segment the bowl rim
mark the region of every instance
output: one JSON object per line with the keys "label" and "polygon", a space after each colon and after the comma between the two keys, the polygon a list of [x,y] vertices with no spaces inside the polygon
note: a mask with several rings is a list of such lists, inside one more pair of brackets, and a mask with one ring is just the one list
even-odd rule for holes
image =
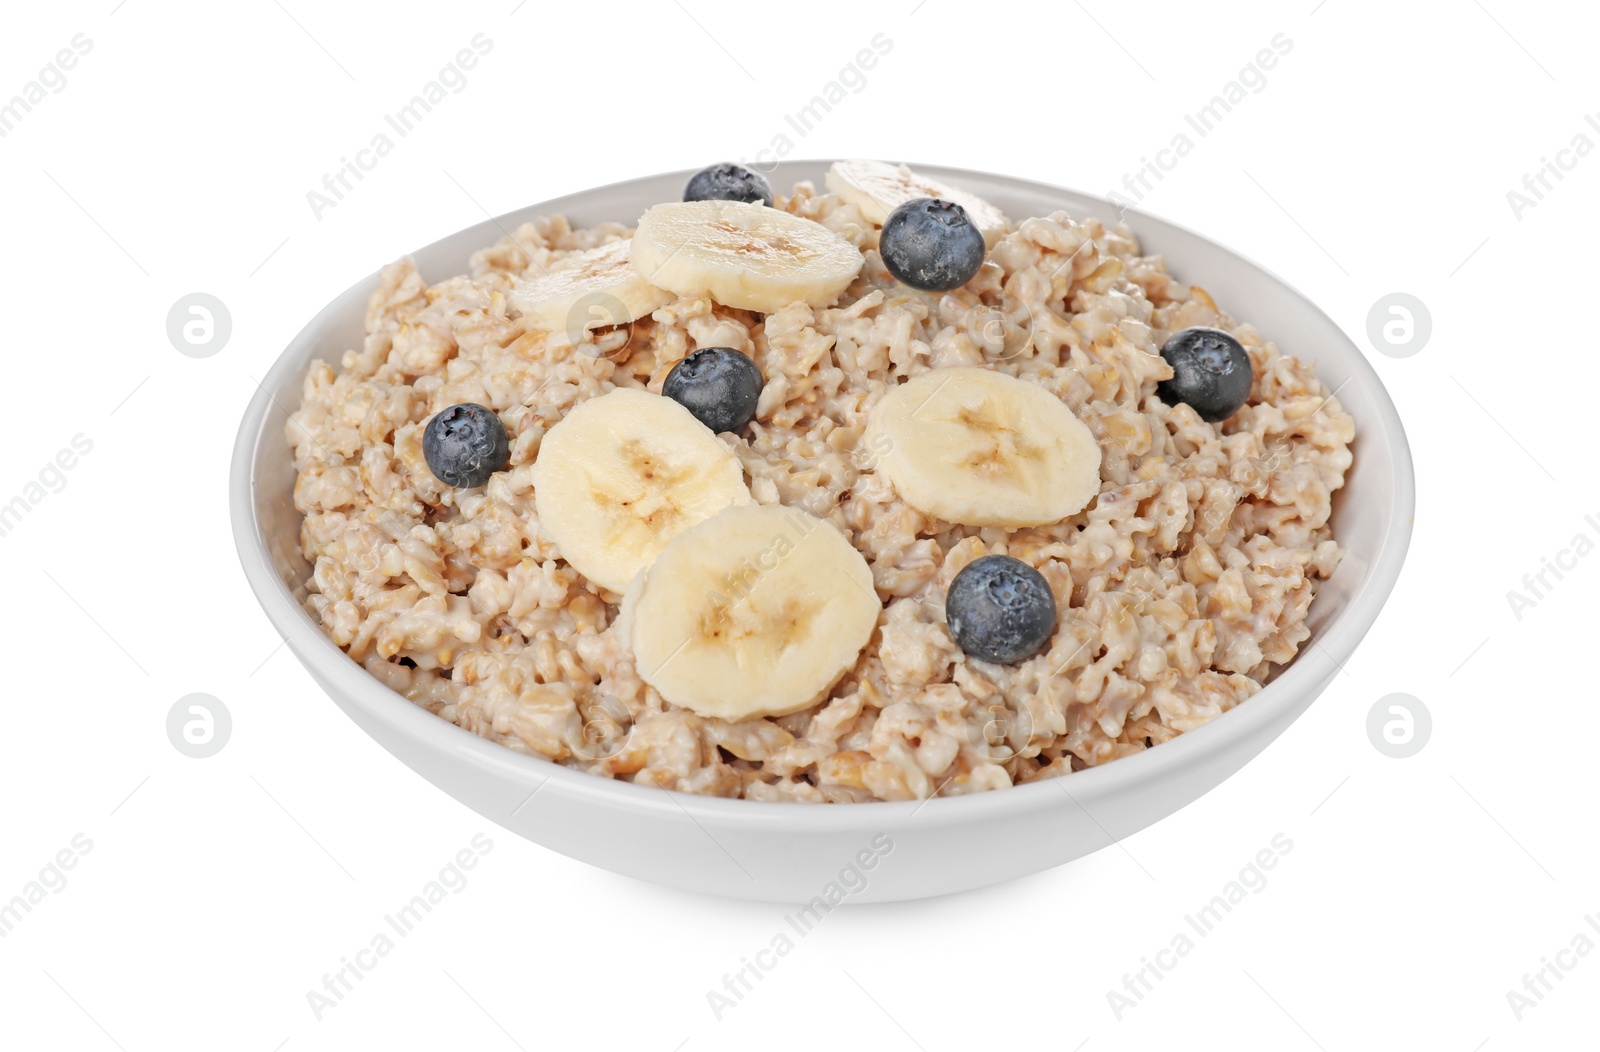
{"label": "bowl rim", "polygon": [[[971,823],[1063,805],[1063,800],[1048,790],[1052,784],[1096,822],[1083,801],[1127,792],[1139,783],[1162,781],[1270,728],[1280,710],[1342,668],[1377,617],[1397,581],[1409,545],[1415,502],[1415,477],[1408,441],[1396,407],[1370,360],[1338,324],[1294,286],[1247,255],[1159,215],[1055,184],[962,168],[910,162],[917,172],[958,184],[964,178],[998,182],[1028,192],[1075,195],[1117,210],[1137,232],[1139,220],[1151,220],[1203,241],[1239,259],[1323,317],[1353,352],[1353,374],[1360,373],[1373,392],[1373,411],[1361,428],[1382,433],[1390,444],[1395,500],[1367,578],[1313,640],[1257,694],[1202,726],[1140,753],[1061,776],[987,792],[909,801],[878,801],[852,806],[730,799],[656,788],[599,776],[507,748],[444,720],[388,688],[340,649],[294,598],[272,565],[269,545],[256,514],[254,465],[274,408],[286,412],[272,394],[300,364],[290,360],[291,351],[320,331],[346,298],[373,287],[378,273],[367,275],[328,303],[295,335],[260,381],[242,417],[231,456],[228,497],[234,542],[249,586],[281,637],[322,687],[431,751],[513,779],[538,794],[548,786],[592,806],[714,822],[721,829],[872,834],[925,812],[920,824]],[[476,231],[491,244],[518,215],[560,213],[577,200],[671,178],[686,180],[694,169],[622,180],[517,209],[447,235],[411,253],[421,256],[445,241]],[[835,158],[795,159],[775,166],[828,165]]]}

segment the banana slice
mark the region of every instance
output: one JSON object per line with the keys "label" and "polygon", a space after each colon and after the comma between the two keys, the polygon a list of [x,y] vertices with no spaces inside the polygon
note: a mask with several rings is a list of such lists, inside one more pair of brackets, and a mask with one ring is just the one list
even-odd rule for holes
{"label": "banana slice", "polygon": [[871,409],[863,442],[869,448],[886,450],[878,462],[903,499],[925,514],[964,525],[1018,527],[1052,524],[1080,511],[1099,492],[1101,449],[1087,426],[1058,398],[1037,384],[983,368],[954,367],[929,371],[893,389]]}
{"label": "banana slice", "polygon": [[730,506],[747,504],[752,501],[737,458],[685,408],[670,399],[640,390],[620,388],[577,405],[543,437],[532,471],[536,511],[540,522],[568,563],[592,582],[621,594],[639,571],[649,564],[674,536]]}
{"label": "banana slice", "polygon": [[903,165],[897,167],[875,160],[847,160],[833,163],[826,175],[825,186],[846,202],[855,205],[870,222],[881,226],[896,207],[915,198],[934,197],[960,204],[983,235],[987,246],[991,248],[1009,227],[1009,220],[999,209],[975,195],[918,175]]}
{"label": "banana slice", "polygon": [[533,327],[553,332],[566,332],[573,343],[578,341],[585,330],[624,324],[643,317],[675,300],[674,294],[645,282],[630,259],[632,240],[618,240],[570,258],[548,273],[517,283],[510,296],[512,303],[530,320]]}
{"label": "banana slice", "polygon": [[643,214],[633,239],[635,267],[651,282],[681,296],[705,296],[725,306],[771,314],[800,300],[818,308],[831,305],[852,282],[865,260],[852,243],[818,223],[758,204],[711,200],[660,204]]}
{"label": "banana slice", "polygon": [[852,667],[873,633],[882,609],[866,560],[833,525],[793,508],[754,505],[728,509],[676,536],[630,589],[619,626],[631,643],[640,676],[670,702],[706,717],[732,720],[792,713],[815,703]]}

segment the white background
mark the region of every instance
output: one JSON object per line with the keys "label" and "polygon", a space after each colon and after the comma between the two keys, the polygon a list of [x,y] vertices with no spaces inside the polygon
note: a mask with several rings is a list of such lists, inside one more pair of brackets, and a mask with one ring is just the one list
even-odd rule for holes
{"label": "white background", "polygon": [[[693,0],[608,9],[598,3],[187,3],[105,0],[17,8],[0,36],[0,101],[82,32],[93,49],[0,143],[7,421],[0,503],[18,494],[79,433],[94,447],[1,543],[13,677],[5,701],[0,901],[20,892],[80,832],[93,848],[0,943],[0,1020],[8,1047],[301,1049],[372,1048],[969,1048],[1540,1049],[1591,1045],[1600,953],[1585,958],[1518,1022],[1506,997],[1600,912],[1592,815],[1596,558],[1585,558],[1518,620],[1506,594],[1583,532],[1600,537],[1592,457],[1594,242],[1600,159],[1584,156],[1537,206],[1514,213],[1506,193],[1571,141],[1600,102],[1590,25],[1570,3],[1359,2],[982,5],[943,0],[772,5]],[[512,837],[435,790],[367,739],[311,684],[260,613],[236,568],[224,503],[227,453],[254,381],[322,303],[385,261],[485,217],[604,182],[754,155],[879,32],[894,43],[862,88],[793,145],[792,157],[875,156],[988,169],[1101,193],[1114,189],[1280,32],[1294,48],[1141,204],[1255,257],[1308,293],[1368,351],[1408,424],[1420,488],[1412,555],[1391,603],[1345,673],[1287,734],[1219,790],[1122,844],[1060,870],[950,899],[836,912],[719,1022],[705,996],[780,929],[782,908],[672,892],[597,871]],[[455,894],[319,1022],[305,996],[480,831],[494,846]],[[494,50],[345,200],[315,219],[305,196],[479,32]],[[1269,880],[1119,1021],[1106,997],[1280,832],[1294,843]],[[165,335],[168,307],[195,290],[220,296],[234,319],[229,345],[203,361],[179,355]],[[195,761],[169,744],[164,721],[176,698],[199,690],[224,700],[234,724],[223,752]],[[1433,738],[1410,760],[1381,756],[1364,729],[1373,702],[1394,691],[1416,695],[1432,710]],[[1414,358],[1379,356],[1365,337],[1368,308],[1398,290],[1431,308],[1433,337]]]}

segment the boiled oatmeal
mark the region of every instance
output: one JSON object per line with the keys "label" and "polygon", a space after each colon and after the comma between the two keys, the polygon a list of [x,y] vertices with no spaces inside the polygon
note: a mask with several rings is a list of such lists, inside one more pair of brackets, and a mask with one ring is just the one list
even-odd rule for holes
{"label": "boiled oatmeal", "polygon": [[509,748],[597,775],[666,789],[763,801],[862,802],[972,793],[1065,774],[1154,747],[1248,700],[1308,639],[1307,608],[1342,556],[1328,520],[1350,462],[1354,423],[1313,371],[1142,252],[1131,230],[1060,212],[1017,221],[972,194],[878,162],[846,161],[785,197],[737,165],[697,174],[685,198],[649,209],[634,227],[542,217],[472,255],[470,273],[429,283],[408,258],[386,266],[369,300],[363,345],[311,366],[290,424],[310,612],[344,651],[392,689],[444,719]]}

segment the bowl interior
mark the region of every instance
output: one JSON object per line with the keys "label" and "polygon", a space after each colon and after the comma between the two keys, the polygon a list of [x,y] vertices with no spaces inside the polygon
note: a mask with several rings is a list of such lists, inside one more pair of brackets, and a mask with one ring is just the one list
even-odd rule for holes
{"label": "bowl interior", "polygon": [[[1160,253],[1177,279],[1201,285],[1237,320],[1247,321],[1287,353],[1314,362],[1319,375],[1356,420],[1355,463],[1334,503],[1335,536],[1348,552],[1335,575],[1324,584],[1308,614],[1312,637],[1286,675],[1305,662],[1313,642],[1336,664],[1345,661],[1376,616],[1395,579],[1409,539],[1413,489],[1409,451],[1395,409],[1367,360],[1335,323],[1285,283],[1247,259],[1175,224],[1084,194],[997,175],[918,164],[918,171],[971,191],[1003,208],[1014,219],[1064,210],[1075,216],[1095,215],[1109,225],[1126,220],[1146,253]],[[313,359],[337,362],[345,350],[361,346],[367,296],[377,281],[374,273],[333,300],[299,334],[265,378],[242,426],[235,461],[236,532],[247,572],[274,577],[277,587],[256,589],[281,632],[306,640],[349,663],[302,608],[308,567],[299,550],[300,516],[292,504],[294,471],[284,430],[287,414],[299,405],[303,378]],[[650,205],[679,198],[689,172],[653,176],[582,192],[483,222],[434,242],[412,256],[429,283],[467,271],[469,254],[514,231],[519,223],[541,215],[564,213],[575,226],[607,220],[631,223]],[[1187,739],[1220,740],[1230,726],[1245,734],[1251,719],[1285,697],[1281,680],[1248,703],[1158,749],[1078,774],[1118,780],[1159,754],[1203,747]],[[768,178],[782,191],[801,179],[821,185],[828,161],[780,163]],[[632,791],[635,787],[556,768],[553,777],[575,776],[596,783],[596,791]],[[371,681],[400,720],[412,705]],[[696,806],[779,807],[748,802],[704,800]],[[511,763],[554,767],[501,749]],[[473,737],[435,719],[442,731]],[[1013,796],[1037,787],[1023,786],[995,796]],[[874,804],[872,810],[910,805]]]}

